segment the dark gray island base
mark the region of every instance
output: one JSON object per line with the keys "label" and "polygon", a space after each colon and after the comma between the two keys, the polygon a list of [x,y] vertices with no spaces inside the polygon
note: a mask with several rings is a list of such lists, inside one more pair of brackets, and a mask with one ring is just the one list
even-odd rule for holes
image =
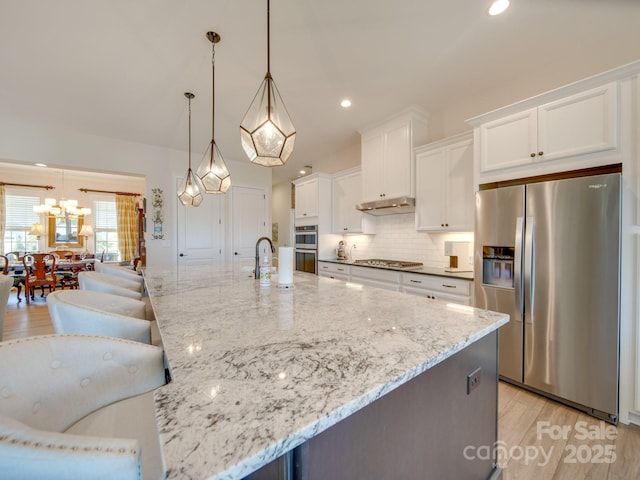
{"label": "dark gray island base", "polygon": [[358,411],[247,477],[246,480],[359,480],[381,480],[474,479],[501,478],[501,470],[495,467],[493,458],[487,458],[487,452],[493,452],[497,437],[497,332],[493,332]]}

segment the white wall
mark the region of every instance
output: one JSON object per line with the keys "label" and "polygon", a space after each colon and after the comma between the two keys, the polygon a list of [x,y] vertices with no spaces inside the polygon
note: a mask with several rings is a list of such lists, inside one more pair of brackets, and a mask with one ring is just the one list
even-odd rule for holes
{"label": "white wall", "polygon": [[273,187],[272,194],[272,222],[278,224],[278,237],[277,241],[273,238],[275,247],[284,246],[290,246],[289,237],[290,230],[294,228],[291,224],[291,196],[292,184],[288,182],[283,182]]}
{"label": "white wall", "polygon": [[[149,223],[147,229],[147,264],[172,264],[176,262],[176,216],[177,210],[175,190],[176,180],[185,174],[188,156],[186,152],[74,132],[6,117],[0,113],[0,160],[30,164],[41,162],[53,167],[63,167],[93,171],[136,175],[145,177],[146,187],[147,211],[150,211],[149,199],[153,198],[152,189],[159,188],[164,191],[164,240],[154,240],[150,238]],[[264,188],[271,196],[271,170],[263,167],[252,165],[248,162],[225,159],[234,185],[256,186]],[[197,162],[201,158],[198,153],[194,155]]]}

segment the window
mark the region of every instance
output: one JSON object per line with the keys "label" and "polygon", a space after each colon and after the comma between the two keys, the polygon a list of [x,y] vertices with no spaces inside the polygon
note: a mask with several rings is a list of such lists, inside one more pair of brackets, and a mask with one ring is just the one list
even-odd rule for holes
{"label": "window", "polygon": [[96,257],[100,258],[104,252],[104,261],[120,261],[120,255],[118,245],[117,222],[116,205],[115,201],[94,201],[95,221],[95,226],[94,230],[95,234],[95,249]]}
{"label": "window", "polygon": [[39,196],[13,195],[5,193],[6,219],[4,242],[4,252],[20,251],[21,252],[30,252],[39,250],[38,241],[38,237],[29,234],[31,228],[34,223],[40,223],[40,215],[33,212],[33,207],[42,203]]}

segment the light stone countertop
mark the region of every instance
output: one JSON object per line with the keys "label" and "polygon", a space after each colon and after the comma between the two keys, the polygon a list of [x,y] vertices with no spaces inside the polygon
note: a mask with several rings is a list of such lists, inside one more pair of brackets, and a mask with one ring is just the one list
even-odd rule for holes
{"label": "light stone countertop", "polygon": [[339,264],[369,268],[391,270],[409,273],[416,273],[420,274],[462,279],[472,281],[474,280],[474,271],[447,271],[443,268],[431,267],[425,266],[405,268],[398,267],[376,266],[364,264],[360,264],[350,260],[326,259],[320,259],[317,261]]}
{"label": "light stone countertop", "polygon": [[217,263],[164,269],[148,267],[144,273],[147,288],[169,364],[173,381],[155,392],[157,419],[167,467],[167,477],[171,479],[240,479],[326,429],[506,323],[507,315],[433,301],[420,297],[368,287],[350,286],[344,282],[304,273],[294,273],[294,289],[279,289],[276,283],[262,287],[249,270]]}

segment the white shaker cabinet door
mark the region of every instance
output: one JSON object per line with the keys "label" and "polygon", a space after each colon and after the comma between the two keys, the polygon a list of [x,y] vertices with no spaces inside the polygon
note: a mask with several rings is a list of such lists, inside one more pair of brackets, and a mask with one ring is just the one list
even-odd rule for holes
{"label": "white shaker cabinet door", "polygon": [[373,201],[382,199],[383,181],[383,173],[384,157],[383,151],[384,145],[384,135],[382,133],[374,135],[370,135],[362,138],[362,150],[361,154],[362,158],[362,201]]}
{"label": "white shaker cabinet door", "polygon": [[601,87],[546,104],[538,108],[538,150],[539,160],[549,160],[614,149],[617,145],[617,83],[611,83]]}
{"label": "white shaker cabinet door", "polygon": [[445,209],[446,187],[445,183],[447,155],[446,149],[442,148],[434,151],[416,155],[416,230],[435,231],[444,230],[445,218]]}
{"label": "white shaker cabinet door", "polygon": [[525,165],[535,161],[537,149],[537,109],[533,108],[489,122],[480,126],[480,171],[485,172],[503,169],[509,167]]}
{"label": "white shaker cabinet door", "polygon": [[475,195],[473,187],[473,142],[469,140],[448,147],[449,156],[447,164],[446,178],[443,183],[447,186],[445,207],[446,217],[446,222],[449,231],[473,231],[474,227],[475,203]]}

